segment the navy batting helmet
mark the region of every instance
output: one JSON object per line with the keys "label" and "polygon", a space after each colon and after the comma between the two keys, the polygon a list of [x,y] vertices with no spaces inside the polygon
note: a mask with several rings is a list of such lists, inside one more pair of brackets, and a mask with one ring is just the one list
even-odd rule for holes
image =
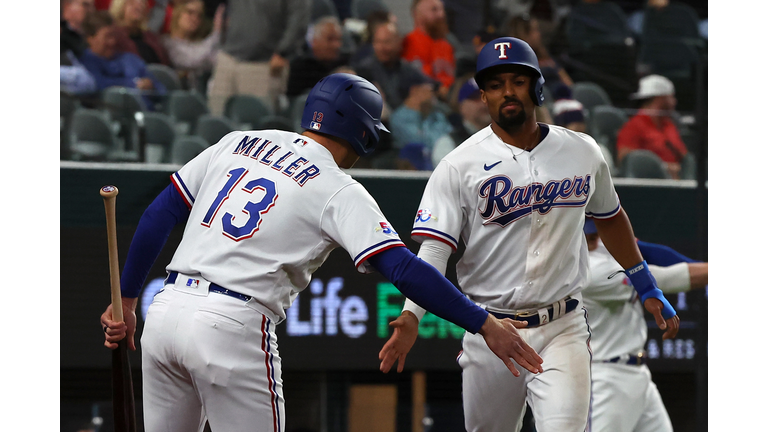
{"label": "navy batting helmet", "polygon": [[381,132],[390,132],[380,121],[383,104],[382,98],[375,86],[368,81],[358,76],[344,73],[336,73],[321,79],[313,88],[308,95],[301,120],[301,128],[341,138],[349,142],[357,154],[361,156],[371,153],[379,142]]}
{"label": "navy batting helmet", "polygon": [[540,70],[537,57],[532,48],[525,42],[519,39],[511,37],[502,37],[493,40],[484,46],[478,56],[475,78],[481,88],[484,88],[484,79],[488,70],[497,66],[508,65],[517,65],[524,66],[532,70],[535,82],[531,90],[531,97],[533,101],[537,106],[541,106],[544,101],[543,88],[545,80]]}

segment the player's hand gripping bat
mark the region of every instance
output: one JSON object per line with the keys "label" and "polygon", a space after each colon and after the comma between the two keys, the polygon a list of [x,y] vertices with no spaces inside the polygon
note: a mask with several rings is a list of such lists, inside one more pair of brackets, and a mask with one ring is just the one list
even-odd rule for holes
{"label": "player's hand gripping bat", "polygon": [[[112,351],[112,376],[113,398],[114,424],[116,432],[136,432],[136,427],[134,391],[126,337],[118,342],[118,347]],[[115,209],[115,200],[119,190],[114,186],[105,186],[101,188],[100,193],[104,200],[107,225],[109,256],[112,311],[114,321],[124,321],[120,284],[119,267],[117,244]]]}

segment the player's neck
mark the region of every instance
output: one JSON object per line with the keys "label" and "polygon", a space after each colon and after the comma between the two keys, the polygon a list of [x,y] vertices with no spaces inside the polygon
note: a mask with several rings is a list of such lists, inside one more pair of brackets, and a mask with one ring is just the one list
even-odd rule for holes
{"label": "player's neck", "polygon": [[531,150],[538,145],[540,137],[540,129],[534,115],[526,120],[523,124],[515,127],[504,129],[495,122],[491,122],[491,127],[494,133],[506,144],[525,150]]}
{"label": "player's neck", "polygon": [[345,169],[351,168],[359,158],[352,148],[350,144],[343,140],[333,137],[306,130],[301,134],[310,138],[327,149],[331,154],[334,160],[339,167]]}

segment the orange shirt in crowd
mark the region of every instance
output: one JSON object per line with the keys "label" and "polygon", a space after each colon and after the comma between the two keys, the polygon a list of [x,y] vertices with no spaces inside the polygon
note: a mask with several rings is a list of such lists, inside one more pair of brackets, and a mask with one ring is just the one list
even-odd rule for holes
{"label": "orange shirt in crowd", "polygon": [[661,158],[664,162],[679,163],[687,153],[687,149],[674,123],[668,118],[662,118],[660,128],[649,115],[640,112],[629,120],[618,133],[616,145],[617,152],[620,152],[622,148],[631,150],[644,149],[652,151]]}
{"label": "orange shirt in crowd", "polygon": [[449,87],[454,83],[456,65],[452,45],[445,39],[432,39],[427,33],[420,29],[415,29],[404,38],[402,55],[403,59],[409,62],[419,62],[424,74],[440,82],[442,87]]}

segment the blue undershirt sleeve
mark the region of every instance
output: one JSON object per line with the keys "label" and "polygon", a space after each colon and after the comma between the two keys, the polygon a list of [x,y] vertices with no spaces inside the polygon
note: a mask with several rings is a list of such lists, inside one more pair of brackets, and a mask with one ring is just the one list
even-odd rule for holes
{"label": "blue undershirt sleeve", "polygon": [[665,267],[682,262],[691,263],[699,262],[683,255],[671,248],[667,246],[637,240],[637,243],[641,253],[646,262],[649,264]]}
{"label": "blue undershirt sleeve", "polygon": [[185,222],[189,216],[190,211],[186,204],[173,185],[169,185],[166,189],[161,192],[143,213],[130,245],[121,277],[121,291],[123,297],[132,298],[138,297],[151,268],[159,255],[174,227],[179,224]]}
{"label": "blue undershirt sleeve", "polygon": [[419,258],[405,247],[396,247],[381,252],[369,258],[370,264],[389,280],[408,298],[425,309],[440,317],[456,324],[473,334],[478,332],[486,320],[488,312],[473,303],[465,296],[448,280],[432,266]]}

